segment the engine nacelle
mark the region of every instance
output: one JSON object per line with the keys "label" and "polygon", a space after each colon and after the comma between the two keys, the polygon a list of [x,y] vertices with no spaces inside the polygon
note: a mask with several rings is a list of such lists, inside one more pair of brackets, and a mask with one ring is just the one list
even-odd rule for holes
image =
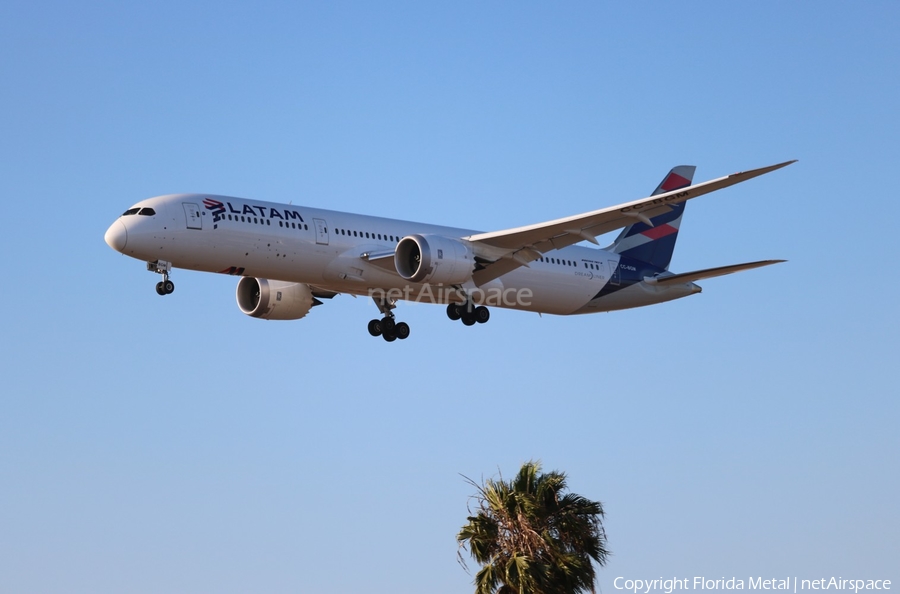
{"label": "engine nacelle", "polygon": [[431,282],[450,285],[464,283],[471,279],[475,263],[474,255],[466,244],[459,240],[437,235],[424,235],[414,234],[402,238],[395,249],[395,267],[400,276],[409,281],[418,283]]}
{"label": "engine nacelle", "polygon": [[304,284],[245,277],[239,281],[236,291],[236,297],[239,308],[245,314],[253,317],[271,320],[294,320],[302,318],[308,313],[315,303],[315,299],[308,285]]}

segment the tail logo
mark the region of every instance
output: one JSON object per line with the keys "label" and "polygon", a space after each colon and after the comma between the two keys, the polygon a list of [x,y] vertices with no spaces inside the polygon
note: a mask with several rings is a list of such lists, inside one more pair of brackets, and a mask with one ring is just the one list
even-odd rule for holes
{"label": "tail logo", "polygon": [[658,226],[646,229],[640,234],[651,239],[652,240],[656,240],[678,232],[678,228],[668,224],[663,224]]}
{"label": "tail logo", "polygon": [[676,190],[690,185],[691,181],[671,171],[660,187],[665,192]]}

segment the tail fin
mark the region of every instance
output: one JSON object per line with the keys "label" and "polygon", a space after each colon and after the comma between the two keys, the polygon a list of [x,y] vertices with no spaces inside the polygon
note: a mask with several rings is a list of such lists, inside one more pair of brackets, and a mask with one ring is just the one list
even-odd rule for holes
{"label": "tail fin", "polygon": [[[654,217],[651,221],[653,225],[649,226],[644,223],[634,223],[622,231],[611,247],[613,252],[648,263],[661,269],[668,269],[672,256],[685,205],[685,203],[669,205],[670,212]],[[683,188],[691,185],[696,166],[676,166],[670,171],[652,194],[655,195]]]}

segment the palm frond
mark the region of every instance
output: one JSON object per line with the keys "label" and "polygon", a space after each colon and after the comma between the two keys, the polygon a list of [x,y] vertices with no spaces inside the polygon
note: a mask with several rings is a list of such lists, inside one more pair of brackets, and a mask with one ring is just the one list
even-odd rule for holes
{"label": "palm frond", "polygon": [[483,567],[475,577],[476,594],[493,594],[499,585],[501,592],[514,592],[518,594],[575,594],[594,590],[595,572],[594,563],[602,567],[608,559],[607,538],[602,523],[604,516],[602,504],[573,493],[567,493],[566,474],[555,471],[542,473],[540,462],[529,461],[522,465],[515,477],[508,481],[501,478],[485,480],[480,484],[466,478],[478,491],[471,499],[469,520],[457,535],[461,563],[463,548]]}

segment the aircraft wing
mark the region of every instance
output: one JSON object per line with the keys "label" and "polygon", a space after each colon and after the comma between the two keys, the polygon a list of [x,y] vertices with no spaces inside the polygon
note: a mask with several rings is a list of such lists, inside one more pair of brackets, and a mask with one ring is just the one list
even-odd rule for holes
{"label": "aircraft wing", "polygon": [[644,281],[650,284],[663,285],[684,283],[709,278],[727,275],[737,272],[784,262],[786,260],[766,260],[706,269],[691,272],[676,274],[670,276],[649,278],[645,278]]}
{"label": "aircraft wing", "polygon": [[649,225],[652,218],[670,211],[668,205],[680,203],[748,180],[784,167],[797,161],[793,160],[767,167],[736,173],[710,181],[646,198],[586,213],[537,224],[494,232],[476,234],[465,238],[472,243],[475,251],[477,266],[473,277],[476,284],[480,286],[538,258],[544,253],[571,245],[586,240],[597,244],[595,237],[639,221]]}

